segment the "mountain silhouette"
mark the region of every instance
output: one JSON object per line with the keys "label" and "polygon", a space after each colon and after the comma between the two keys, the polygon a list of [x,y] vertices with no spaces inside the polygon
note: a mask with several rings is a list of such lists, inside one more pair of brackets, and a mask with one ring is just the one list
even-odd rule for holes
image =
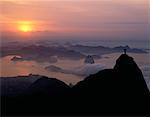
{"label": "mountain silhouette", "polygon": [[84,80],[76,84],[73,88],[73,94],[72,92],[73,97],[79,97],[78,101],[82,97],[82,101],[78,103],[80,104],[81,103],[85,106],[80,106],[80,112],[82,112],[82,108],[84,108],[87,112],[98,113],[100,112],[106,114],[111,113],[119,113],[119,112],[131,114],[132,113],[138,113],[142,112],[144,113],[148,112],[147,107],[150,103],[149,104],[150,99],[149,95],[149,91],[141,71],[138,67],[136,63],[134,62],[133,58],[125,54],[123,54],[117,59],[116,64],[113,69],[106,69],[99,72],[93,75],[91,75]]}
{"label": "mountain silhouette", "polygon": [[116,61],[116,63],[113,69],[106,69],[101,71],[86,78],[82,81],[78,82],[74,87],[70,87],[61,81],[52,78],[42,77],[38,79],[29,86],[26,93],[24,95],[13,97],[6,96],[2,96],[2,114],[5,115],[150,115],[148,106],[150,105],[150,94],[147,86],[141,71],[135,62],[134,59],[126,54],[122,54]]}
{"label": "mountain silhouette", "polygon": [[93,57],[89,55],[85,58],[84,63],[87,64],[94,64],[95,63]]}
{"label": "mountain silhouette", "polygon": [[43,77],[34,82],[29,88],[28,87],[27,93],[31,95],[44,96],[58,96],[63,95],[69,91],[70,87],[63,82],[54,78],[48,78],[43,76]]}
{"label": "mountain silhouette", "polygon": [[[123,54],[117,59],[116,64],[113,69],[106,69],[99,72],[93,75],[91,75],[84,80],[79,82],[78,84],[73,87],[75,91],[81,93],[81,95],[84,94],[90,95],[90,90],[92,94],[95,93],[97,95],[96,91],[100,92],[100,95],[103,95],[105,98],[105,95],[110,95],[111,97],[111,93],[113,94],[112,96],[125,96],[127,97],[129,95],[135,97],[144,96],[149,94],[149,91],[143,76],[141,71],[138,67],[136,63],[134,62],[133,58],[125,54]],[[83,93],[82,91],[83,89]],[[102,93],[104,94],[101,94]]]}
{"label": "mountain silhouette", "polygon": [[129,55],[124,54],[122,55],[117,59],[116,64],[114,67],[114,70],[117,78],[121,80],[121,83],[122,81],[120,88],[122,88],[122,90],[127,91],[128,91],[127,94],[131,96],[131,95],[134,96],[138,97],[141,96],[145,96],[149,94],[149,91],[145,81],[143,75],[141,71],[133,59],[134,58],[127,56]]}

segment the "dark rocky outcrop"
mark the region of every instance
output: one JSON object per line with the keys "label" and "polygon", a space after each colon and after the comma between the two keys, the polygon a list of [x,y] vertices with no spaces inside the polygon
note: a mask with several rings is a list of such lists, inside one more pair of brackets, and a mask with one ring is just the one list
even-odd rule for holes
{"label": "dark rocky outcrop", "polygon": [[59,96],[64,95],[69,92],[70,87],[63,82],[58,80],[54,78],[51,78],[43,77],[39,79],[32,84],[30,84],[32,85],[28,88],[27,93],[34,96],[36,95],[37,96]]}
{"label": "dark rocky outcrop", "polygon": [[[116,64],[114,67],[114,69],[106,69],[99,72],[86,78],[86,79],[80,82],[76,85],[74,87],[75,90],[79,90],[77,91],[82,93],[80,94],[83,94],[88,93],[86,94],[90,96],[90,92],[88,91],[93,90],[91,93],[95,93],[96,96],[98,93],[95,91],[101,92],[99,93],[101,98],[102,96],[107,97],[104,95],[115,96],[116,94],[116,97],[121,96],[125,97],[130,96],[130,97],[132,96],[136,97],[148,95],[149,91],[141,71],[138,67],[136,63],[134,62],[133,58],[125,54],[123,54],[117,59]],[[83,93],[82,91],[83,89]],[[111,95],[112,94],[114,95]]]}
{"label": "dark rocky outcrop", "polygon": [[18,56],[13,56],[15,57],[11,58],[11,61],[23,61],[23,58]]}
{"label": "dark rocky outcrop", "polygon": [[87,112],[98,113],[100,112],[105,114],[110,113],[116,113],[123,112],[121,113],[131,114],[135,113],[140,114],[138,113],[147,114],[145,113],[149,111],[147,107],[150,103],[150,97],[148,88],[144,79],[141,71],[138,67],[136,63],[134,62],[133,58],[125,54],[123,54],[117,59],[116,64],[113,69],[106,69],[99,72],[93,75],[91,75],[84,80],[79,82],[78,84],[73,87],[73,97],[77,97],[79,101],[80,99],[81,101],[76,105],[80,105],[80,103],[85,106],[80,106],[80,111],[83,112],[82,108],[84,108]]}
{"label": "dark rocky outcrop", "polygon": [[3,96],[10,96],[8,97],[17,96],[23,94],[24,94],[24,93],[30,85],[36,81],[38,79],[42,77],[39,75],[35,75],[29,74],[28,76],[24,76],[10,77],[4,78],[6,77],[1,77],[0,80],[0,85],[1,91],[0,95]]}
{"label": "dark rocky outcrop", "polygon": [[95,63],[93,57],[89,55],[85,58],[84,63],[87,64],[94,64]]}
{"label": "dark rocky outcrop", "polygon": [[149,93],[149,91],[145,81],[143,75],[141,71],[133,59],[134,58],[127,56],[129,55],[124,54],[122,55],[117,59],[116,64],[114,67],[114,71],[116,75],[116,76],[120,82],[121,86],[120,87],[124,93],[126,95],[130,95],[130,97],[132,96],[138,98],[136,97],[140,97],[147,96]]}

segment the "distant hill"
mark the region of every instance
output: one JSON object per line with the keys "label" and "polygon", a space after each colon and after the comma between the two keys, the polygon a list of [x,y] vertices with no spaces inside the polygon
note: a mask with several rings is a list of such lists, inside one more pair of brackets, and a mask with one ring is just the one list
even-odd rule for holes
{"label": "distant hill", "polygon": [[57,57],[59,59],[69,59],[78,60],[85,57],[85,55],[84,55],[79,52],[72,50],[66,49],[66,48],[61,46],[57,47],[53,47],[53,46],[51,47],[35,45],[22,45],[21,47],[19,46],[5,47],[5,46],[1,48],[1,55],[2,57],[12,55],[17,55],[22,57],[22,60],[32,60],[40,62],[47,62],[51,61],[50,62],[54,61],[54,62],[58,61],[53,57]]}
{"label": "distant hill", "polygon": [[[6,46],[2,46],[1,49],[1,57],[12,55],[13,56],[15,56],[11,59],[17,61],[28,60],[32,60],[40,62],[48,62],[53,63],[57,62],[58,59],[62,59],[77,60],[85,58],[88,55],[92,55],[94,59],[100,59],[102,54],[108,54],[112,53],[121,52],[125,49],[130,53],[149,53],[145,50],[136,48],[131,48],[128,46],[120,46],[112,48],[108,47],[100,46],[93,46],[75,45],[70,44],[68,45],[56,45],[58,46],[51,45],[47,46],[49,45],[43,46],[45,45],[23,44],[17,45],[11,44],[13,45]],[[16,55],[21,57],[21,59],[15,57]]]}
{"label": "distant hill", "polygon": [[107,54],[119,52],[123,52],[124,48],[125,49],[130,53],[149,53],[146,51],[141,49],[135,48],[131,48],[128,46],[120,46],[112,48],[108,47],[100,46],[91,46],[77,45],[69,45],[69,48],[76,51],[80,52],[84,54],[88,54],[99,55]]}
{"label": "distant hill", "polygon": [[41,78],[37,80],[33,83],[31,84],[27,91],[29,92],[26,92],[30,95],[34,95],[41,96],[41,95],[48,96],[58,96],[66,94],[70,88],[70,87],[63,82],[53,78],[41,77]]}
{"label": "distant hill", "polygon": [[38,79],[42,77],[43,76],[37,75],[30,75],[28,76],[24,76],[8,77],[1,77],[0,80],[1,91],[0,95],[3,96],[16,96],[24,93],[29,86]]}

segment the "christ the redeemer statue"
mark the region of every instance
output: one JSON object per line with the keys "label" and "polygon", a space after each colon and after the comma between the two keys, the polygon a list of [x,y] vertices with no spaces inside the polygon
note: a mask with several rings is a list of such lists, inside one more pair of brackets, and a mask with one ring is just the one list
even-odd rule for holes
{"label": "christ the redeemer statue", "polygon": [[128,49],[124,49],[124,54],[126,54],[127,50]]}

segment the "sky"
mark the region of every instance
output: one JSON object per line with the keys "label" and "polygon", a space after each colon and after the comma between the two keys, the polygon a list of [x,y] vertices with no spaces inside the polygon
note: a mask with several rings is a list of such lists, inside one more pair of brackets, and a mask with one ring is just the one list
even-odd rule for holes
{"label": "sky", "polygon": [[22,37],[28,33],[33,33],[27,36],[31,36],[36,35],[37,36],[46,35],[50,39],[60,38],[77,39],[75,38],[82,39],[110,39],[114,40],[118,39],[125,40],[142,40],[142,39],[146,40],[150,38],[149,32],[150,30],[150,0],[0,0],[0,30],[2,39],[9,36],[15,37],[19,35]]}

